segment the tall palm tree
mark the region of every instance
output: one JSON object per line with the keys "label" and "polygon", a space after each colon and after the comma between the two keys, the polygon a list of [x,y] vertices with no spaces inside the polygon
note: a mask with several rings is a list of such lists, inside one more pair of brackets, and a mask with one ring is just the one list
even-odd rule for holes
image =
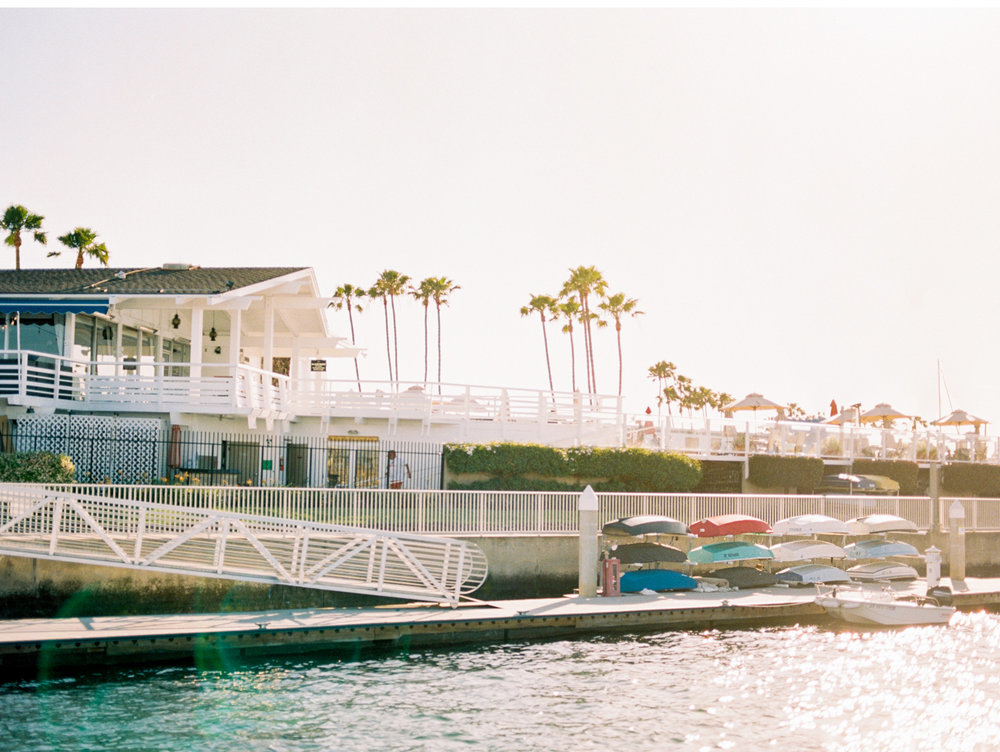
{"label": "tall palm tree", "polygon": [[658,413],[658,422],[660,419],[660,412],[665,396],[665,381],[672,380],[676,371],[676,366],[671,362],[661,361],[649,367],[648,372],[649,377],[657,379],[658,385],[657,397]]}
{"label": "tall palm tree", "polygon": [[435,278],[424,278],[417,287],[411,288],[411,293],[416,300],[421,304],[424,310],[424,374],[423,381],[426,386],[428,376],[429,328],[428,324],[429,312],[429,305],[433,295]]}
{"label": "tall palm tree", "polygon": [[385,322],[385,336],[388,367],[388,378],[390,382],[394,381],[393,376],[393,363],[391,351],[389,322],[388,305],[388,298],[379,279],[366,293],[367,297],[374,299],[381,299],[383,306]]}
{"label": "tall palm tree", "polygon": [[47,236],[41,228],[44,217],[30,212],[22,205],[13,205],[6,209],[0,224],[0,229],[7,231],[8,235],[5,239],[5,244],[15,247],[16,269],[20,271],[20,251],[22,243],[21,231],[32,231],[34,240],[43,245],[47,244]]}
{"label": "tall palm tree", "polygon": [[599,307],[611,316],[615,324],[619,365],[618,382],[618,396],[621,396],[622,389],[623,367],[621,340],[622,318],[626,316],[635,317],[644,313],[637,309],[638,299],[626,298],[625,293],[616,293],[600,303]]}
{"label": "tall palm tree", "polygon": [[381,291],[384,303],[387,299],[392,310],[393,356],[392,361],[395,365],[395,381],[399,381],[398,344],[397,321],[395,306],[395,298],[405,293],[411,277],[392,270],[384,270],[375,284]]}
{"label": "tall palm tree", "polygon": [[437,330],[437,348],[438,364],[437,375],[438,391],[440,395],[441,389],[442,340],[441,331],[441,307],[448,304],[448,296],[453,292],[461,288],[452,281],[445,277],[431,278],[432,295],[436,308]]}
{"label": "tall palm tree", "polygon": [[521,317],[529,317],[535,313],[539,314],[541,322],[546,362],[550,387],[550,392],[554,392],[554,384],[552,374],[546,326],[546,314],[552,319],[558,317],[558,303],[555,298],[545,295],[532,295],[529,304],[520,308]]}
{"label": "tall palm tree", "polygon": [[[355,345],[355,330],[353,322],[353,311],[360,313],[364,310],[362,304],[357,301],[366,296],[366,291],[359,287],[347,283],[338,287],[329,306],[339,311],[345,308],[348,312],[352,345]],[[354,361],[357,382],[360,392],[362,391],[358,360],[356,355]]]}
{"label": "tall palm tree", "polygon": [[91,228],[78,227],[71,232],[57,239],[68,247],[77,251],[77,257],[75,263],[76,270],[82,268],[85,256],[90,256],[106,267],[108,266],[108,251],[105,244],[96,244],[97,234]]}
{"label": "tall palm tree", "polygon": [[574,298],[570,298],[558,303],[558,314],[566,320],[561,331],[569,336],[570,343],[571,365],[571,377],[572,391],[576,393],[577,389],[575,366],[575,347],[574,328],[573,323],[579,314],[580,307],[578,301]]}
{"label": "tall palm tree", "polygon": [[594,266],[588,267],[581,266],[570,270],[570,277],[564,284],[561,294],[565,296],[575,295],[580,303],[580,318],[583,324],[588,387],[591,393],[596,393],[597,389],[594,365],[594,353],[591,322],[595,321],[599,327],[603,323],[597,314],[591,311],[590,296],[595,295],[603,297],[607,284],[602,275]]}

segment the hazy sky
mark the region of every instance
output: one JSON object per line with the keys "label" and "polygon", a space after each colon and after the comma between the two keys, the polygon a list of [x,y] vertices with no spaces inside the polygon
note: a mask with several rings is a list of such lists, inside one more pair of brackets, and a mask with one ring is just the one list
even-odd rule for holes
{"label": "hazy sky", "polygon": [[[933,419],[938,413],[937,364],[940,360],[953,405],[1000,422],[999,298],[1000,137],[1000,10],[545,10],[89,11],[0,9],[4,89],[0,118],[0,204],[21,203],[44,215],[52,240],[80,224],[97,229],[115,265],[313,265],[326,295],[345,282],[368,287],[388,267],[414,277],[447,276],[461,286],[444,315],[444,381],[543,388],[547,385],[540,324],[518,314],[532,293],[556,294],[573,266],[596,265],[614,291],[639,299],[644,314],[623,326],[626,409],[637,412],[656,402],[648,366],[669,359],[697,383],[738,396],[754,390],[815,412],[840,404],[881,402]],[[401,378],[423,378],[422,309],[402,301]],[[369,347],[362,377],[387,377],[380,307],[362,314],[358,342]],[[614,331],[598,332],[599,392],[618,391]],[[568,340],[553,327],[550,337],[556,388],[570,388]],[[72,265],[72,255],[46,261],[43,248],[29,243],[22,250],[24,268]],[[334,375],[353,377],[349,360]]]}

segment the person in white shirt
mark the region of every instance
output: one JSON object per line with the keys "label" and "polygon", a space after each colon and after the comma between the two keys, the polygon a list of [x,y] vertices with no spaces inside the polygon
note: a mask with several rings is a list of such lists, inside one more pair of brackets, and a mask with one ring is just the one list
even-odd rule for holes
{"label": "person in white shirt", "polygon": [[389,450],[388,455],[388,474],[389,488],[394,489],[398,489],[402,488],[404,480],[411,478],[411,473],[408,464],[398,459],[395,450]]}

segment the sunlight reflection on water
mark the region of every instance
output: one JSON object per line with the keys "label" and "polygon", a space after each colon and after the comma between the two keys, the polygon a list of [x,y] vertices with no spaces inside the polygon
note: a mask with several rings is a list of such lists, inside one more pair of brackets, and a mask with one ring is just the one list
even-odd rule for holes
{"label": "sunlight reflection on water", "polygon": [[425,651],[348,661],[325,658],[277,659],[217,671],[177,668],[146,669],[70,679],[1,685],[0,749],[315,750],[449,750],[473,746],[501,750],[757,750],[1000,750],[1000,725],[996,721],[1000,691],[994,669],[1000,657],[1000,618],[982,613],[956,615],[950,626],[863,631],[795,627],[723,632],[676,632],[583,640],[489,646],[473,650]]}

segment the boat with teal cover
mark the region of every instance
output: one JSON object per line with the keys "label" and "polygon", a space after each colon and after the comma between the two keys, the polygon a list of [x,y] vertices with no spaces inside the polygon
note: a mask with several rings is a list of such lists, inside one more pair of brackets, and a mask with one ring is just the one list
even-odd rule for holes
{"label": "boat with teal cover", "polygon": [[725,541],[695,548],[688,552],[688,560],[694,563],[715,563],[732,561],[762,559],[773,559],[773,554],[769,549],[756,544],[740,541]]}
{"label": "boat with teal cover", "polygon": [[848,559],[875,559],[896,556],[919,556],[919,551],[913,546],[905,542],[882,539],[871,539],[843,546]]}
{"label": "boat with teal cover", "polygon": [[693,590],[697,588],[697,583],[695,579],[682,573],[665,569],[642,569],[623,573],[620,578],[620,590],[624,593],[639,592],[643,590],[661,591],[676,590]]}

